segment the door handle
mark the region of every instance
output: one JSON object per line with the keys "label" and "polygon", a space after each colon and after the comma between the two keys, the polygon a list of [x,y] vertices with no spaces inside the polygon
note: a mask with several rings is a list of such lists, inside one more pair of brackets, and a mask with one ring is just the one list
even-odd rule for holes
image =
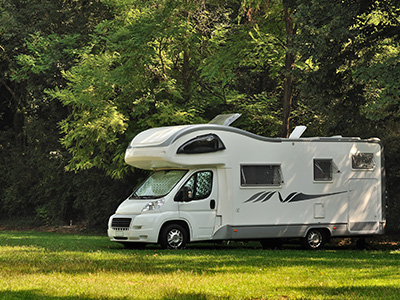
{"label": "door handle", "polygon": [[213,199],[211,199],[210,202],[210,209],[213,209],[211,210],[215,209],[216,205],[216,201]]}

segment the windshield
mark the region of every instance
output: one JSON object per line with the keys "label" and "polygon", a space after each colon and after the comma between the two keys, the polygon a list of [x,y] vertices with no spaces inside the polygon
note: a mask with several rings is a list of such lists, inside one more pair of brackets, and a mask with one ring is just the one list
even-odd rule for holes
{"label": "windshield", "polygon": [[169,193],[172,189],[180,180],[184,176],[187,171],[185,170],[163,170],[161,171],[156,171],[149,176],[136,190],[130,197],[130,199],[140,199],[155,198],[159,198]]}

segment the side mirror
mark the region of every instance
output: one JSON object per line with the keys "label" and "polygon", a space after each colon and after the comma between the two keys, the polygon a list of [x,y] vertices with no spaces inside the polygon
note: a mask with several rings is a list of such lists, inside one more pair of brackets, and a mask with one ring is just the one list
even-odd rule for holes
{"label": "side mirror", "polygon": [[188,202],[192,200],[192,190],[189,186],[185,186],[181,188],[181,189],[178,193],[175,198],[175,201],[182,202]]}
{"label": "side mirror", "polygon": [[191,201],[192,199],[192,189],[188,186],[184,186],[182,189],[182,200],[185,202]]}

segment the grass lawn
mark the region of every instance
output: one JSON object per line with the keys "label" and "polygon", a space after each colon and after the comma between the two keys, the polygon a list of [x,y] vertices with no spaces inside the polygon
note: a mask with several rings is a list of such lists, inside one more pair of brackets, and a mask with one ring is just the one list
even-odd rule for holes
{"label": "grass lawn", "polygon": [[0,299],[375,299],[400,299],[400,250],[396,247],[384,247],[377,250],[358,251],[348,247],[331,247],[327,250],[319,251],[304,251],[294,247],[289,247],[283,250],[262,250],[257,243],[212,245],[194,244],[182,251],[162,250],[154,245],[143,250],[126,250],[120,245],[109,242],[107,237],[71,234],[35,232],[0,231]]}

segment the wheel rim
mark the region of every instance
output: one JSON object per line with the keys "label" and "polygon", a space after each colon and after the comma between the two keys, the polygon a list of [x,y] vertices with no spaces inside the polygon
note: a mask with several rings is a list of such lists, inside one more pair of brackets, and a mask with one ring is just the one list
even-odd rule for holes
{"label": "wheel rim", "polygon": [[311,231],[308,235],[307,237],[307,241],[309,246],[314,249],[320,247],[322,243],[323,239],[321,232],[317,231]]}
{"label": "wheel rim", "polygon": [[178,248],[182,245],[184,237],[183,238],[183,234],[180,230],[176,229],[174,229],[168,232],[167,239],[168,245],[172,248]]}

